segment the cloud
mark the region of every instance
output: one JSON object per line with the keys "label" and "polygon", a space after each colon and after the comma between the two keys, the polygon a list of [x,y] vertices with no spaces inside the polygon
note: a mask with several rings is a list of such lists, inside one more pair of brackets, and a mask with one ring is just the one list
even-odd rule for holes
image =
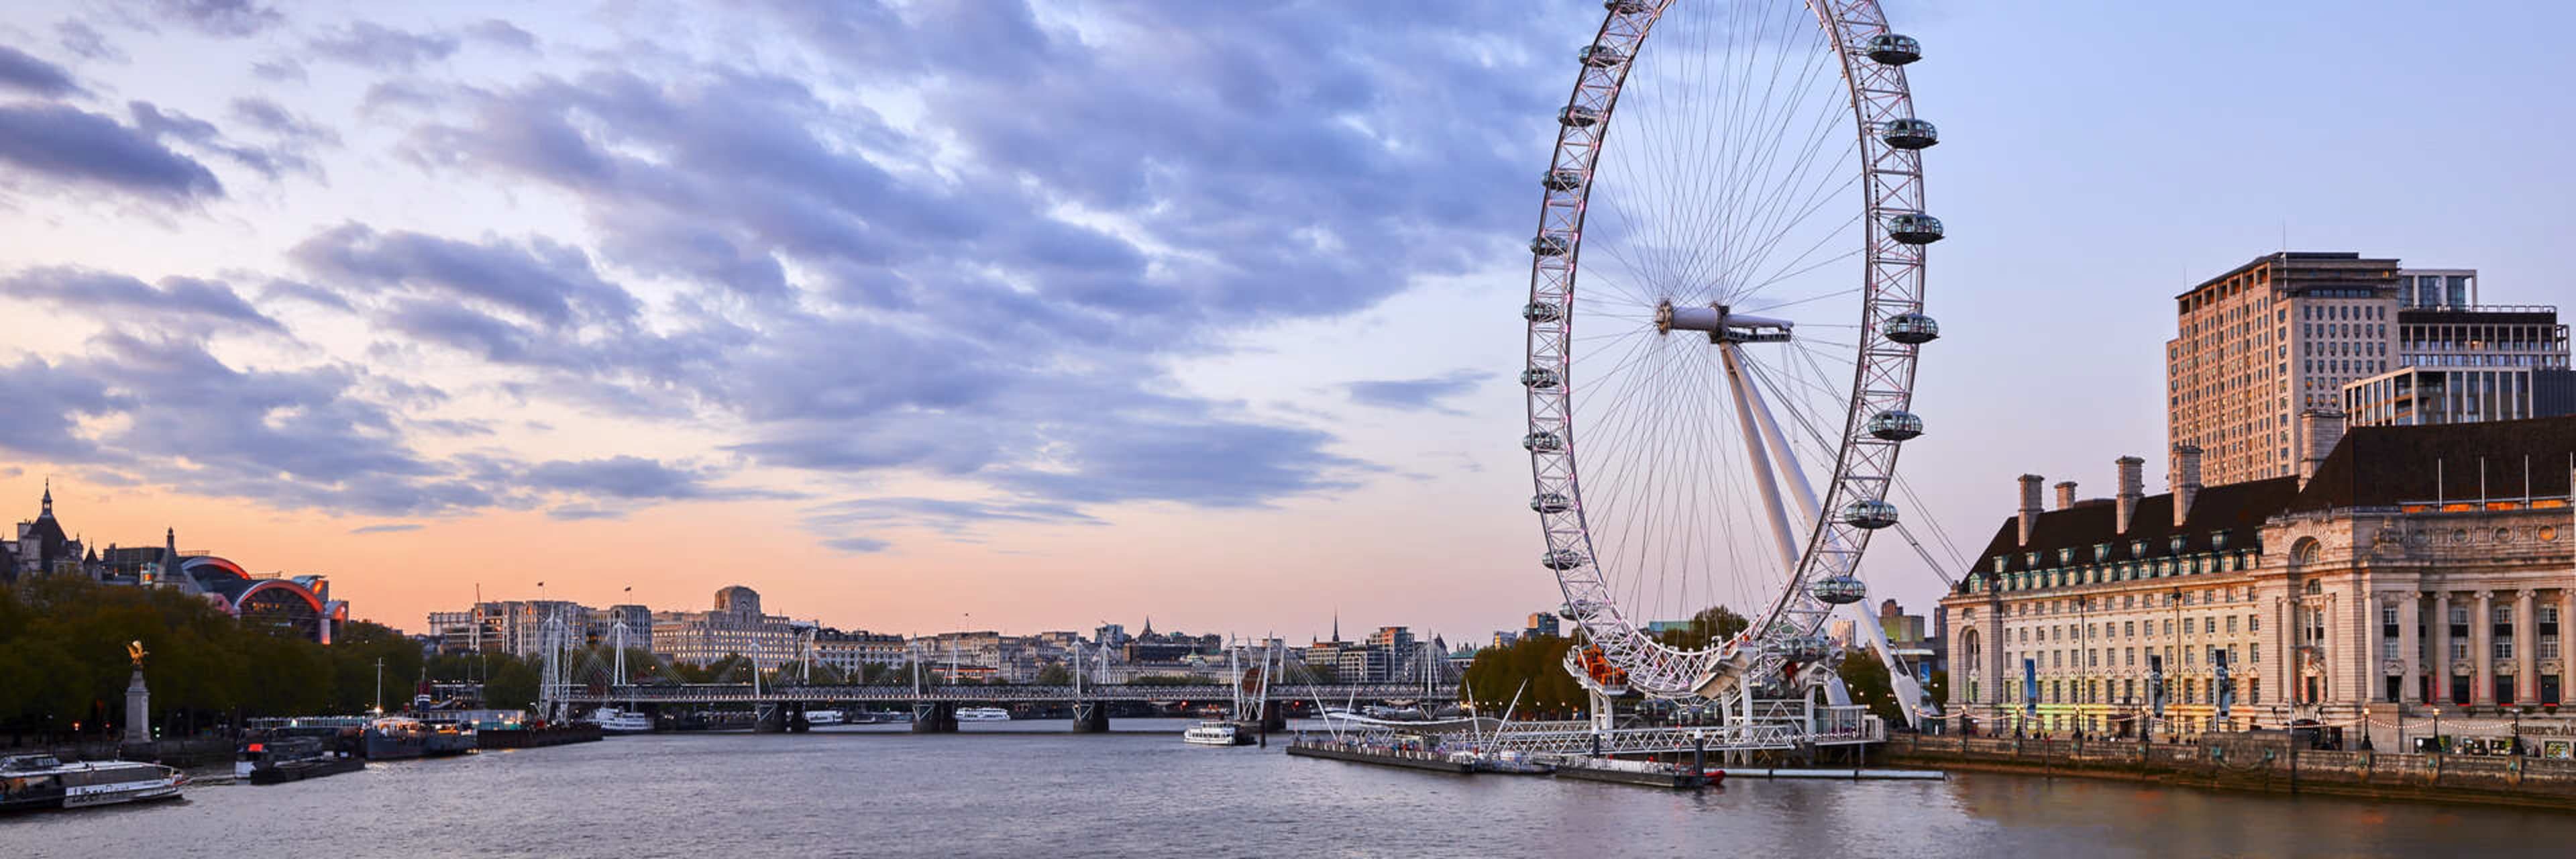
{"label": "cloud", "polygon": [[222,155],[273,179],[288,169],[310,171],[315,168],[298,152],[288,149],[265,149],[237,144],[225,138],[217,127],[210,122],[140,101],[128,104],[137,130],[155,139],[175,138],[202,150]]}
{"label": "cloud", "polygon": [[255,77],[275,83],[295,82],[299,83],[308,81],[308,75],[302,64],[288,57],[253,63],[252,70]]}
{"label": "cloud", "polygon": [[46,97],[70,95],[80,91],[66,70],[7,45],[0,45],[0,92],[11,91]]}
{"label": "cloud", "polygon": [[835,533],[852,526],[925,528],[952,536],[971,535],[982,526],[995,523],[1103,525],[1103,521],[1067,504],[1010,500],[982,501],[917,497],[851,498],[811,507],[803,512],[803,524],[808,530],[823,534]]}
{"label": "cloud", "polygon": [[457,36],[443,34],[422,34],[391,29],[372,22],[360,21],[309,41],[306,47],[321,55],[361,66],[392,71],[411,71],[422,63],[443,60],[456,52],[461,44]]}
{"label": "cloud", "polygon": [[704,497],[711,494],[700,473],[670,467],[652,459],[621,455],[600,459],[577,461],[551,461],[531,466],[527,474],[528,483],[539,489],[627,499],[673,500]]}
{"label": "cloud", "polygon": [[425,525],[414,523],[390,523],[364,526],[352,529],[348,533],[355,535],[410,532],[423,529]]}
{"label": "cloud", "polygon": [[355,307],[348,299],[337,293],[308,283],[281,279],[272,279],[261,289],[261,302],[276,302],[286,300],[301,301],[321,307],[345,311],[355,311]]}
{"label": "cloud", "polygon": [[139,318],[157,318],[176,322],[193,330],[208,331],[221,327],[220,323],[284,334],[284,327],[246,302],[223,282],[183,277],[165,277],[156,288],[130,276],[76,267],[37,267],[0,279],[0,294],[41,302],[116,324]]}
{"label": "cloud", "polygon": [[555,327],[583,319],[622,323],[631,319],[641,307],[626,291],[601,279],[582,250],[540,236],[517,242],[493,238],[478,244],[405,231],[381,233],[363,224],[348,223],[308,238],[291,251],[293,258],[321,277],[385,287],[399,286],[481,303],[516,312]]}
{"label": "cloud", "polygon": [[1441,401],[1467,393],[1489,378],[1489,374],[1471,370],[1458,370],[1445,375],[1419,379],[1363,381],[1349,383],[1346,387],[1349,396],[1355,403],[1396,410],[1429,410],[1452,414],[1459,414]]}
{"label": "cloud", "polygon": [[465,35],[494,45],[528,53],[535,53],[538,41],[534,35],[505,20],[489,19],[468,26],[462,31]]}
{"label": "cloud", "polygon": [[547,517],[560,521],[586,521],[623,519],[626,513],[618,511],[586,507],[559,507],[547,511]]}
{"label": "cloud", "polygon": [[154,134],[117,123],[114,119],[63,105],[44,103],[0,104],[0,165],[19,173],[56,182],[131,193],[178,201],[221,198],[225,191],[213,173],[202,164],[161,144]]}
{"label": "cloud", "polygon": [[841,552],[853,554],[869,554],[883,552],[891,548],[892,543],[882,540],[863,537],[845,537],[824,540],[822,545]]}
{"label": "cloud", "polygon": [[220,37],[243,37],[256,34],[283,21],[283,16],[273,8],[262,6],[250,0],[152,0],[151,5],[154,13],[163,20],[185,25],[205,35]]}
{"label": "cloud", "polygon": [[55,31],[59,42],[64,49],[85,59],[107,62],[123,62],[129,59],[123,52],[108,42],[103,34],[86,23],[76,19],[66,19],[56,24]]}

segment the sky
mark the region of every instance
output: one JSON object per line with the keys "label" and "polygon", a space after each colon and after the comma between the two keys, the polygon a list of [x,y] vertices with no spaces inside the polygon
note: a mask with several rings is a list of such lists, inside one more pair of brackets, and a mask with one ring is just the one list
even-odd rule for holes
{"label": "sky", "polygon": [[[772,611],[880,632],[1079,629],[1104,621],[1294,638],[1394,624],[1474,642],[1558,601],[1530,513],[1519,386],[1529,237],[1554,123],[1599,4],[1456,0],[1398,3],[1022,0],[356,4],[139,0],[7,4],[0,19],[0,517],[29,518],[49,478],[62,520],[94,543],[157,544],[162,529],[256,571],[327,574],[355,615],[418,631],[425,613],[485,596],[700,608],[725,584],[754,586]],[[1917,406],[1932,432],[1909,446],[1904,470],[1929,507],[1908,517],[1974,551],[2011,507],[2016,474],[2108,485],[2116,456],[2148,455],[2151,492],[2162,475],[2161,351],[2175,293],[2284,244],[2480,269],[2488,302],[2562,304],[2570,121],[2548,39],[2576,25],[2566,4],[2343,2],[2101,4],[1886,0],[1889,17],[1927,46],[1910,73],[1920,114],[1943,130],[1926,168],[1930,205],[1951,236],[1932,251],[1929,307],[1946,335],[1923,358]],[[1932,568],[1884,542],[1865,567],[1876,593],[1920,606],[1942,589]]]}

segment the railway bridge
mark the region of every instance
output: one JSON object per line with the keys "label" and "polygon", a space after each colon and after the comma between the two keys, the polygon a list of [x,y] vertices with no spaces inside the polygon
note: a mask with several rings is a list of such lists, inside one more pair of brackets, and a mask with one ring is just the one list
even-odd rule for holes
{"label": "railway bridge", "polygon": [[[818,685],[724,684],[571,686],[550,690],[550,702],[577,708],[613,705],[653,712],[692,705],[753,705],[758,731],[785,731],[802,722],[802,712],[816,706],[857,705],[908,706],[916,733],[947,733],[957,731],[956,709],[962,705],[1071,704],[1076,733],[1106,732],[1109,722],[1106,704],[1120,702],[1231,702],[1241,706],[1245,697],[1257,701],[1260,722],[1275,730],[1284,728],[1286,702],[1305,701],[1326,705],[1354,704],[1439,705],[1457,702],[1457,689],[1450,684],[1409,683],[1274,684],[1259,696],[1240,695],[1229,685],[1133,684],[991,685]],[[1251,722],[1254,713],[1235,713],[1237,720]]]}

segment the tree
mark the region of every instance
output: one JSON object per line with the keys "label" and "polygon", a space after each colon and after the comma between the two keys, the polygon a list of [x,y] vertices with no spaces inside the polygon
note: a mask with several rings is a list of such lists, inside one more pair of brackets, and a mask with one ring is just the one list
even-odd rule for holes
{"label": "tree", "polygon": [[1038,671],[1033,681],[1034,685],[1051,686],[1071,685],[1073,681],[1072,674],[1068,667],[1061,663],[1048,663]]}

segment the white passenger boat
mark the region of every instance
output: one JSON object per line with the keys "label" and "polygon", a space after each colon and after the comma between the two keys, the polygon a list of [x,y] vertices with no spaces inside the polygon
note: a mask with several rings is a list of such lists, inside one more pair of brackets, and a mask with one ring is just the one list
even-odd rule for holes
{"label": "white passenger boat", "polygon": [[586,720],[599,726],[603,735],[625,735],[649,733],[654,730],[653,718],[640,712],[603,707],[591,714]]}
{"label": "white passenger boat", "polygon": [[1212,720],[1202,722],[1185,730],[1183,738],[1185,743],[1196,745],[1227,746],[1247,745],[1253,742],[1253,738],[1244,734],[1235,722]]}
{"label": "white passenger boat", "polygon": [[189,779],[176,768],[151,763],[119,761],[64,763],[49,755],[27,755],[0,759],[0,810],[72,808],[161,799],[176,798]]}
{"label": "white passenger boat", "polygon": [[835,709],[806,710],[805,716],[809,726],[818,727],[841,725],[850,722],[842,711]]}
{"label": "white passenger boat", "polygon": [[1011,719],[1011,713],[1006,709],[994,707],[970,707],[957,709],[955,716],[960,721],[1005,721]]}

